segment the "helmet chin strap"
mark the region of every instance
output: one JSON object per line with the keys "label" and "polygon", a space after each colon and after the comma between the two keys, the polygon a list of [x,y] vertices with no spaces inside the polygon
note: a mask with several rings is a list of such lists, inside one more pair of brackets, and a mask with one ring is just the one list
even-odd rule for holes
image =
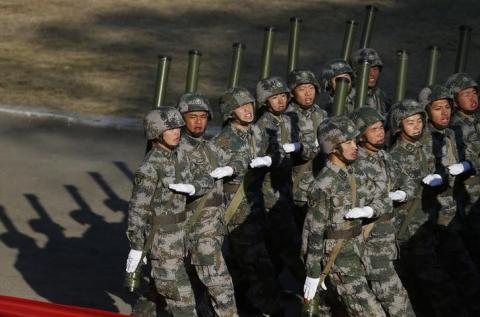
{"label": "helmet chin strap", "polygon": [[339,146],[333,153],[336,157],[346,165],[349,165],[353,163],[355,161],[353,160],[349,160],[344,156],[342,148]]}

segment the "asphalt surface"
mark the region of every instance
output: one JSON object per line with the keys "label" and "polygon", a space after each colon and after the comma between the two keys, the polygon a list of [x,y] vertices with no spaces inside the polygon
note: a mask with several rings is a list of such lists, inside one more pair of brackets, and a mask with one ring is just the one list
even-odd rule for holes
{"label": "asphalt surface", "polygon": [[123,291],[124,264],[129,249],[125,235],[127,206],[131,190],[131,180],[132,174],[143,158],[145,143],[142,130],[126,130],[111,128],[101,128],[70,123],[60,120],[19,117],[3,113],[0,118],[0,294],[65,304],[90,307],[130,314],[130,303],[134,299]]}

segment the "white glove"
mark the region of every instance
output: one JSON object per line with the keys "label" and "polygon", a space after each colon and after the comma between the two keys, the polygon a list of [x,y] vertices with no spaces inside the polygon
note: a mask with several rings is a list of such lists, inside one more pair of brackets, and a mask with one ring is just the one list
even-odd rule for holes
{"label": "white glove", "polygon": [[250,167],[253,168],[263,167],[267,167],[271,166],[272,161],[270,156],[265,156],[261,157],[257,157],[253,159],[252,160],[250,163]]}
{"label": "white glove", "polygon": [[[304,285],[304,298],[308,301],[314,298],[318,285],[320,281],[320,278],[311,278],[307,276]],[[321,287],[323,290],[327,290],[326,286],[324,282],[322,282]]]}
{"label": "white glove", "polygon": [[[130,273],[134,272],[137,268],[141,259],[142,255],[142,251],[131,249],[128,255],[126,266],[126,273]],[[143,260],[144,264],[146,264],[146,257],[144,257]]]}
{"label": "white glove", "polygon": [[439,186],[443,184],[443,180],[441,176],[438,174],[430,174],[428,175],[422,179],[422,182],[427,185],[432,187]]}
{"label": "white glove", "polygon": [[234,171],[232,167],[228,166],[224,166],[226,167],[219,167],[213,170],[210,174],[210,176],[214,178],[219,179],[229,176],[232,176]]}
{"label": "white glove", "polygon": [[169,189],[182,193],[185,193],[191,196],[195,194],[195,188],[193,185],[189,184],[177,183],[179,184],[169,184]]}
{"label": "white glove", "polygon": [[397,190],[393,192],[389,192],[388,195],[391,200],[397,202],[403,202],[406,200],[407,196],[405,192],[401,190]]}
{"label": "white glove", "polygon": [[364,206],[366,207],[356,207],[349,210],[345,216],[346,219],[369,218],[371,218],[373,216],[374,212],[372,208],[368,206]]}
{"label": "white glove", "polygon": [[283,148],[286,153],[296,152],[300,150],[301,146],[302,145],[298,142],[294,143],[286,143],[282,145]]}
{"label": "white glove", "polygon": [[454,176],[455,176],[463,173],[470,170],[471,168],[471,166],[469,162],[467,161],[462,161],[462,162],[450,165],[449,167],[448,165],[449,173]]}

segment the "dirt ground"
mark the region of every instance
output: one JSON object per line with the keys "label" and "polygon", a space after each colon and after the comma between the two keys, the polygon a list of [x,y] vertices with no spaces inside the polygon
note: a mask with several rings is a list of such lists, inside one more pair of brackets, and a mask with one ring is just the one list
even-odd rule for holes
{"label": "dirt ground", "polygon": [[442,51],[438,80],[442,81],[453,72],[460,24],[470,25],[473,29],[467,70],[476,77],[480,71],[480,49],[478,13],[480,9],[480,2],[463,0],[452,1],[440,0],[365,1],[359,0],[327,1],[242,1],[212,0],[208,1],[108,0],[61,1],[1,0],[0,37],[0,104],[49,107],[70,111],[140,117],[152,106],[157,55],[168,55],[172,57],[167,96],[167,103],[174,103],[184,89],[189,49],[199,49],[202,53],[199,90],[211,97],[215,108],[218,95],[227,87],[233,42],[242,42],[247,46],[240,79],[242,85],[253,88],[258,79],[264,26],[274,25],[276,29],[273,74],[285,75],[290,17],[295,16],[303,18],[301,29],[299,66],[310,68],[319,75],[324,63],[340,54],[346,19],[354,19],[359,23],[354,47],[358,46],[366,4],[373,4],[380,8],[375,21],[371,44],[380,52],[385,64],[381,86],[392,94],[395,68],[395,52],[399,49],[409,50],[408,95],[413,97],[424,82],[428,56],[426,48],[433,44],[438,45]]}

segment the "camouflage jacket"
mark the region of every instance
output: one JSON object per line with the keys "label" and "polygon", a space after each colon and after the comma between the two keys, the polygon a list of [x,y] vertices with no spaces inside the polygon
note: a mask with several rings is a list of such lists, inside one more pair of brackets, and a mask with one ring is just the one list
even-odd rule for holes
{"label": "camouflage jacket", "polygon": [[[418,228],[428,220],[428,212],[422,208],[423,204],[421,190],[424,186],[422,183],[422,179],[429,174],[435,173],[435,160],[432,154],[424,149],[425,146],[422,140],[412,143],[406,141],[399,137],[396,142],[392,147],[389,152],[392,160],[411,180],[415,188],[415,194],[412,196],[408,196],[406,202],[395,204],[395,208],[397,217],[397,230],[399,230],[401,225],[405,219],[405,217],[411,208],[415,208],[411,221],[406,232],[406,238],[411,237],[418,229]],[[419,201],[415,204],[415,200]]]}
{"label": "camouflage jacket", "polygon": [[[293,161],[293,184],[298,184],[298,186],[308,181],[302,181],[302,178],[309,178],[313,171],[313,162],[320,150],[317,135],[317,131],[319,124],[327,118],[327,112],[321,108],[316,104],[307,109],[303,108],[296,103],[292,101],[287,108],[286,113],[291,119],[292,124],[298,128],[300,141],[302,145],[302,149],[301,153],[296,153],[292,155]],[[293,188],[294,199],[298,201],[307,201],[306,188]]]}
{"label": "camouflage jacket", "polygon": [[465,145],[465,157],[472,165],[478,172],[480,169],[480,159],[479,155],[480,151],[480,112],[477,112],[471,115],[464,114],[464,112],[456,111],[451,121],[450,126],[455,132],[460,135]]}
{"label": "camouflage jacket", "polygon": [[195,195],[203,195],[209,191],[213,185],[213,179],[207,174],[202,174],[201,177],[196,177],[191,173],[190,166],[190,159],[182,151],[178,151],[178,147],[170,151],[160,146],[154,145],[152,149],[146,155],[142,163],[135,173],[133,190],[129,205],[129,209],[127,231],[127,235],[132,249],[141,250],[144,248],[145,240],[152,226],[149,221],[152,214],[156,216],[179,214],[184,212],[187,195],[173,191],[168,188],[169,184],[178,183],[185,183],[194,185],[195,189]]}
{"label": "camouflage jacket", "polygon": [[[268,139],[263,131],[253,124],[249,126],[247,130],[242,130],[235,127],[230,123],[227,123],[218,136],[214,138],[213,143],[225,152],[225,161],[226,165],[230,165],[230,163],[241,159],[248,163],[254,158],[266,155],[266,151],[268,146]],[[266,168],[254,169],[250,169],[247,163],[235,171],[235,174],[230,177],[224,178],[224,186],[234,186],[240,184],[248,172],[250,176],[248,184],[246,187],[246,195],[239,206],[239,210],[232,221],[234,223],[241,223],[244,219],[251,211],[253,205],[258,204],[261,199],[259,192],[261,186],[260,175],[265,173]],[[227,207],[234,195],[233,192],[226,192],[224,198]]]}
{"label": "camouflage jacket", "polygon": [[[259,119],[256,124],[258,128],[266,132],[268,139],[268,143],[267,154],[272,157],[272,164],[268,171],[264,176],[263,191],[264,196],[263,199],[266,207],[271,208],[280,200],[291,199],[292,193],[292,154],[284,152],[282,144],[300,142],[298,126],[292,124],[291,117],[283,113],[279,115],[275,115],[267,110]],[[300,150],[302,152],[303,146]]]}
{"label": "camouflage jacket", "polygon": [[391,105],[391,100],[389,99],[384,91],[377,87],[375,87],[368,90],[365,104],[375,109],[380,112],[383,116],[386,116],[387,112],[388,112]]}
{"label": "camouflage jacket", "polygon": [[[349,166],[347,170],[339,167],[327,161],[326,165],[320,172],[312,186],[308,194],[308,210],[303,229],[302,247],[305,259],[307,276],[316,278],[320,276],[322,267],[321,264],[325,254],[329,250],[324,250],[324,240],[329,240],[325,236],[327,230],[337,231],[342,230],[346,222],[355,227],[362,225],[362,219],[345,220],[344,216],[351,208],[369,206],[374,210],[374,217],[379,216],[383,213],[383,207],[380,202],[381,198],[373,183],[363,172],[358,170],[354,166]],[[345,250],[353,248],[358,250],[364,247],[359,244],[360,239],[348,239],[344,246]],[[358,256],[361,256],[361,252],[356,252]],[[356,190],[350,185],[355,184]]]}

